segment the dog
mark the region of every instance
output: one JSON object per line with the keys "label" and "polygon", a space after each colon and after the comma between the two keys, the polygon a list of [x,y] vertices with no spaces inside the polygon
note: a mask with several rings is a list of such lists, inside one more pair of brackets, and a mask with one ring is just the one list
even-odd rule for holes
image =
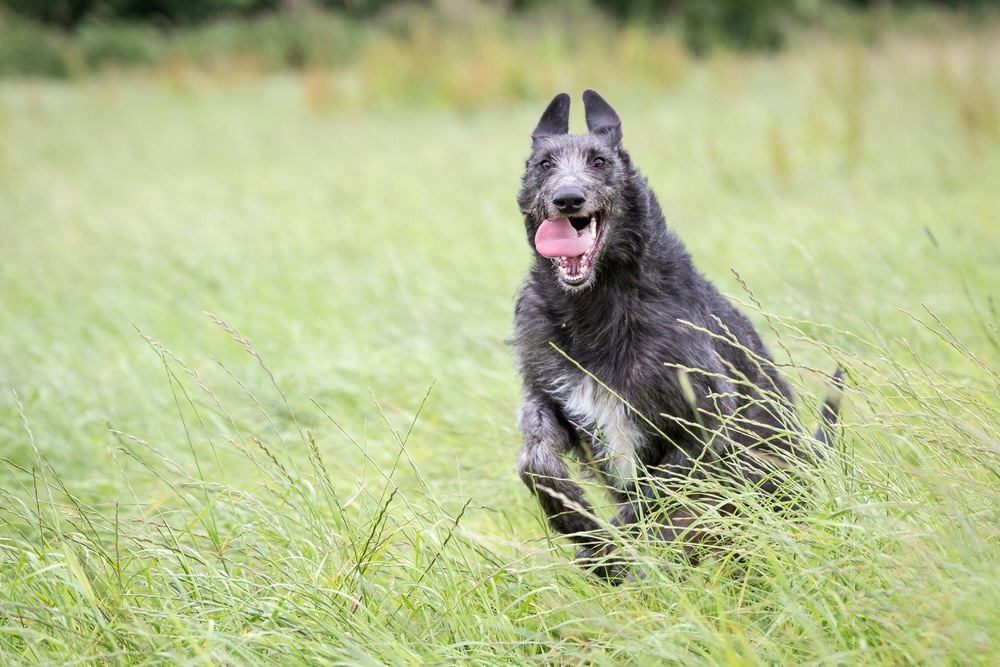
{"label": "dog", "polygon": [[792,389],[776,370],[770,354],[751,322],[694,267],[691,256],[665,219],[654,193],[623,147],[621,121],[614,109],[597,93],[588,89],[583,95],[588,134],[568,134],[570,95],[559,94],[549,103],[532,135],[532,146],[517,199],[535,259],[516,299],[512,345],[524,392],[517,423],[524,442],[518,458],[518,474],[537,499],[551,528],[576,544],[578,561],[599,577],[617,583],[633,576],[598,521],[580,485],[571,478],[566,456],[576,457],[603,483],[617,507],[614,526],[652,525],[655,538],[678,543],[688,555],[698,539],[699,512],[667,501],[692,480],[714,476],[743,483],[779,499],[783,498],[782,473],[820,456],[837,417],[839,399],[831,396],[824,405],[821,426],[811,441],[794,417]]}

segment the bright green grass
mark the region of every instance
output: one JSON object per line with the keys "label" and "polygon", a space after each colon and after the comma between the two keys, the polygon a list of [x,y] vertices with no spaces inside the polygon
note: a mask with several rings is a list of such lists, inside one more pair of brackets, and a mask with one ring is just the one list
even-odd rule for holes
{"label": "bright green grass", "polygon": [[[748,306],[801,395],[803,419],[813,424],[825,374],[841,363],[851,374],[841,445],[817,473],[817,506],[795,522],[768,516],[720,526],[744,557],[650,571],[649,580],[615,589],[590,580],[569,563],[564,541],[548,539],[536,506],[515,475],[517,382],[505,346],[514,293],[530,256],[513,199],[532,127],[545,103],[464,113],[386,107],[371,115],[310,113],[309,81],[285,76],[178,87],[172,78],[109,78],[70,85],[0,82],[0,664],[221,664],[996,664],[1000,659],[1000,345],[996,299],[1000,285],[1000,40],[982,38],[940,43],[888,42],[872,53],[834,45],[770,60],[718,58],[689,68],[667,93],[596,78],[624,119],[626,142],[703,271]],[[670,551],[638,543],[638,558],[672,562]]]}

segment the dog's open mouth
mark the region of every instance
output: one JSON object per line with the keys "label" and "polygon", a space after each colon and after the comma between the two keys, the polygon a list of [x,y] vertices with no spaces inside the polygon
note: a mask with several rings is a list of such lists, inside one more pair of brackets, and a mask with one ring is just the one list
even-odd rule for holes
{"label": "dog's open mouth", "polygon": [[586,282],[593,269],[595,257],[603,239],[604,225],[600,212],[587,217],[550,218],[543,221],[535,235],[535,246],[540,255],[553,259],[562,280],[569,285],[577,286]]}

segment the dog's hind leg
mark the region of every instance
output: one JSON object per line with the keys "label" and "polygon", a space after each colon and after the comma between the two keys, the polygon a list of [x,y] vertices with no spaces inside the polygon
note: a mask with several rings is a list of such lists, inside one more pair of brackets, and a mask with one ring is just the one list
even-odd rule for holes
{"label": "dog's hind leg", "polygon": [[608,580],[617,581],[622,578],[623,566],[610,556],[615,548],[600,537],[601,528],[581,487],[571,479],[569,471],[561,455],[570,451],[575,445],[574,436],[551,402],[539,395],[529,395],[520,408],[518,422],[523,438],[523,446],[518,459],[519,474],[524,482],[536,497],[552,530],[565,535],[578,546],[577,558],[597,575]]}
{"label": "dog's hind leg", "polygon": [[[649,538],[655,542],[667,544],[678,551],[680,559],[693,565],[697,564],[705,553],[721,546],[712,524],[713,517],[733,515],[737,511],[730,500],[717,491],[705,489],[695,490],[678,486],[676,478],[668,474],[665,478],[654,472],[651,476],[641,481],[634,497],[619,506],[619,511],[613,523],[617,525],[630,526],[633,531],[641,530]],[[644,577],[643,569],[633,564],[633,576]],[[704,477],[704,472],[692,471],[695,476]]]}

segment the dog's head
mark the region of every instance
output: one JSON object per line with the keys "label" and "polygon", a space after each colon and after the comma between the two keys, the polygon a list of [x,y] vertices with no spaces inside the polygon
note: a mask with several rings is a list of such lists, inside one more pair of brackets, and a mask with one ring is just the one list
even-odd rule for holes
{"label": "dog's head", "polygon": [[527,161],[518,200],[526,225],[529,239],[538,255],[552,259],[556,276],[567,289],[580,289],[592,284],[608,240],[627,200],[624,195],[631,168],[628,154],[623,150],[620,118],[611,106],[593,90],[586,90],[583,95],[588,134],[572,135],[568,133],[570,98],[565,92],[557,95],[546,109],[532,135],[532,153]]}

